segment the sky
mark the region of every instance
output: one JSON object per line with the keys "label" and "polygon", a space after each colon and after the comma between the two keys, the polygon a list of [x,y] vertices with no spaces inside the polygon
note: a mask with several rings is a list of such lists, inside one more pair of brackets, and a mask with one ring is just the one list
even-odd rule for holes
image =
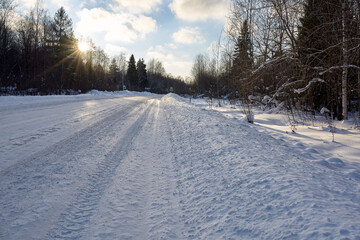
{"label": "sky", "polygon": [[[218,40],[222,34],[229,10],[230,0],[43,0],[44,6],[52,17],[59,8],[63,6],[72,20],[76,38],[90,38],[98,46],[107,52],[111,57],[121,53],[128,55],[134,54],[136,59],[143,58],[147,62],[154,57],[164,63],[165,70],[175,76],[181,76],[185,78],[190,75],[193,60],[197,54],[206,52],[212,44]],[[33,6],[36,0],[18,0],[21,8],[25,9]]]}

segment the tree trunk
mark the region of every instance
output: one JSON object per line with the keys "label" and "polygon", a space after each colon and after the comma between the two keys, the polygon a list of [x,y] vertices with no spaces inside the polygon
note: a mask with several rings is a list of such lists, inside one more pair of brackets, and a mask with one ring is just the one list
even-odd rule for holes
{"label": "tree trunk", "polygon": [[[359,119],[360,117],[360,69],[358,69],[358,105]],[[360,0],[357,0],[356,3],[357,3],[358,17],[358,21],[360,22]],[[358,64],[360,67],[360,48],[358,51]],[[358,25],[358,37],[360,37],[360,24],[359,22]]]}
{"label": "tree trunk", "polygon": [[347,65],[349,64],[349,60],[347,46],[346,21],[345,17],[346,13],[346,1],[342,1],[342,47],[343,61],[342,78],[342,115],[344,120],[348,120],[347,101],[347,84],[348,70]]}

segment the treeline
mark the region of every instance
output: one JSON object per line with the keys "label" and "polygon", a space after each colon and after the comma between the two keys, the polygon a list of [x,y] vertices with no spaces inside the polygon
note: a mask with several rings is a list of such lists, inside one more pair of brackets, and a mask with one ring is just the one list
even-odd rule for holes
{"label": "treeline", "polygon": [[168,92],[171,86],[177,93],[182,93],[188,89],[182,78],[176,78],[166,73],[161,62],[155,59],[150,60],[148,69],[143,59],[139,59],[136,64],[133,54],[128,62],[124,54],[110,58],[102,49],[96,46],[91,40],[77,39],[74,35],[72,21],[62,6],[53,17],[49,16],[47,10],[42,7],[41,1],[37,0],[34,7],[24,16],[19,16],[15,11],[15,2],[11,0],[0,0],[0,94],[67,94],[87,91],[91,89],[106,90],[120,90],[124,89],[142,91],[146,90],[161,93]]}
{"label": "treeline", "polygon": [[328,108],[334,118],[343,119],[348,117],[348,111],[359,111],[360,97],[360,0],[233,0],[229,22],[225,31],[226,37],[219,39],[218,43],[213,45],[212,52],[205,54],[199,54],[195,59],[192,71],[194,80],[193,88],[196,92],[206,94],[212,97],[223,97],[240,99],[244,102],[255,102],[265,105],[271,105],[282,106],[288,109],[295,108],[313,113],[324,108]]}

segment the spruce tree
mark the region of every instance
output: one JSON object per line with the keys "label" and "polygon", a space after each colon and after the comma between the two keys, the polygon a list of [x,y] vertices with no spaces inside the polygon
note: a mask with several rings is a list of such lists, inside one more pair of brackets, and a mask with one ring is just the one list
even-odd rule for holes
{"label": "spruce tree", "polygon": [[66,57],[67,57],[73,53],[76,43],[72,26],[72,20],[71,20],[63,7],[62,7],[55,13],[53,29],[56,40],[58,57],[62,59]]}
{"label": "spruce tree", "polygon": [[339,2],[318,0],[307,0],[305,6],[303,18],[300,19],[301,24],[298,41],[298,46],[300,59],[304,68],[304,75],[305,85],[313,79],[321,77],[327,84],[321,83],[313,84],[310,90],[305,97],[307,102],[305,103],[310,109],[319,110],[323,107],[327,107],[339,118],[341,118],[341,104],[340,100],[341,86],[339,79],[341,79],[341,70],[337,70],[330,73],[319,75],[320,72],[333,66],[341,65],[341,45],[338,44],[341,42],[341,6]]}
{"label": "spruce tree", "polygon": [[145,64],[143,59],[139,59],[137,63],[137,67],[138,81],[138,85],[141,91],[142,90],[143,92],[148,85],[147,75],[146,64]]}
{"label": "spruce tree", "polygon": [[[114,88],[114,86],[118,85],[120,77],[119,74],[120,73],[119,68],[117,62],[115,58],[112,58],[109,68],[110,77],[109,81],[108,85],[109,84],[111,88]],[[122,85],[121,88],[122,90]]]}
{"label": "spruce tree", "polygon": [[127,78],[129,86],[128,86],[130,90],[137,90],[138,88],[138,77],[135,60],[133,53],[130,57],[128,64],[127,74]]}
{"label": "spruce tree", "polygon": [[67,14],[64,8],[62,7],[55,13],[53,29],[56,40],[56,57],[55,55],[56,60],[59,64],[59,76],[60,78],[57,85],[57,89],[61,91],[64,88],[70,88],[71,79],[73,74],[68,74],[68,70],[69,65],[68,61],[75,50],[76,40],[73,32],[72,25],[72,21]]}
{"label": "spruce tree", "polygon": [[240,35],[237,39],[235,46],[233,58],[233,62],[232,73],[234,81],[235,86],[234,87],[244,93],[250,89],[245,89],[244,79],[248,77],[251,72],[253,65],[253,60],[252,45],[250,32],[247,19],[245,20],[242,26]]}

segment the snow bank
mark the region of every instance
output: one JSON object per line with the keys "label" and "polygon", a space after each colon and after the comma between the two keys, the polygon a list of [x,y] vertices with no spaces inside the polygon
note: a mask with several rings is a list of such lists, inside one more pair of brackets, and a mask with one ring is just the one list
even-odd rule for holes
{"label": "snow bank", "polygon": [[[297,121],[296,129],[297,129],[296,133],[292,133],[289,121],[289,116],[281,110],[277,109],[272,109],[265,111],[257,108],[253,109],[255,116],[255,127],[260,131],[270,135],[278,139],[282,139],[291,145],[296,146],[299,142],[303,144],[305,149],[306,147],[316,149],[318,152],[327,157],[336,157],[341,159],[346,162],[356,162],[360,163],[360,129],[357,129],[352,116],[349,120],[343,121],[333,121],[335,131],[334,136],[336,142],[332,142],[332,135],[329,123],[323,116],[318,116],[314,119],[304,116],[302,117],[294,116]],[[228,118],[232,118],[240,120],[244,122],[246,119],[239,106],[230,105],[227,101],[222,100],[222,107],[214,106],[210,111],[215,111],[220,113]],[[192,102],[194,105],[203,109],[209,110],[208,104],[207,104],[205,99],[193,99]]]}
{"label": "snow bank", "polygon": [[[285,132],[276,131],[276,127],[283,127],[282,119],[271,120],[270,116],[260,116],[255,119],[263,120],[262,124],[253,125],[239,121],[234,109],[216,108],[210,111],[204,108],[191,106],[184,101],[178,101],[178,96],[169,95],[163,99],[171,128],[172,142],[176,143],[173,148],[174,164],[177,171],[177,186],[180,205],[183,210],[182,219],[185,223],[185,239],[360,239],[360,180],[359,176],[360,164],[350,163],[344,159],[325,154],[298,141],[290,141]],[[274,129],[264,130],[273,125]],[[206,102],[198,104],[206,107]]]}
{"label": "snow bank", "polygon": [[96,96],[149,96],[158,95],[148,92],[139,92],[124,90],[126,91],[116,91],[112,92],[106,91],[92,90],[87,93],[88,94]]}

